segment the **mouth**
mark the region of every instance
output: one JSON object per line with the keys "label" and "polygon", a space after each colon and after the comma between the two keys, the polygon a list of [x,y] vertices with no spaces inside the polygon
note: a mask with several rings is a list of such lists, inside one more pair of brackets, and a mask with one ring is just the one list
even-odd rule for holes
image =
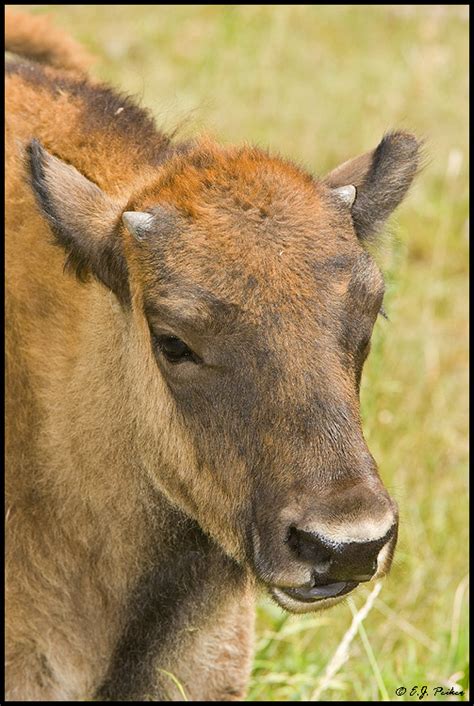
{"label": "mouth", "polygon": [[293,588],[284,588],[272,587],[270,590],[272,596],[281,607],[292,612],[298,613],[315,611],[327,608],[339,602],[343,596],[355,589],[359,584],[354,581],[339,581],[320,586]]}

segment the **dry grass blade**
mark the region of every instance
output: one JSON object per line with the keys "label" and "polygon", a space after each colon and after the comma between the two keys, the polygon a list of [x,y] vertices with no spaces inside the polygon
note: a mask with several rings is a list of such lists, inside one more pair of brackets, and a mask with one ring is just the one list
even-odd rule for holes
{"label": "dry grass blade", "polygon": [[361,622],[366,618],[372,607],[374,602],[381,590],[382,584],[377,582],[361,608],[361,609],[354,614],[352,622],[342,639],[336,651],[327,666],[323,676],[318,686],[311,696],[310,701],[318,701],[323,692],[330,684],[333,678],[349,657],[349,647],[358,631]]}
{"label": "dry grass blade", "polygon": [[189,701],[189,700],[182,685],[179,681],[175,675],[163,669],[161,669],[157,670],[164,674],[171,679],[177,688],[179,692],[182,697],[183,701]]}
{"label": "dry grass blade", "polygon": [[450,643],[449,650],[450,655],[452,655],[456,649],[458,643],[461,618],[461,612],[464,595],[469,583],[469,577],[467,574],[459,584],[456,590],[453,602]]}

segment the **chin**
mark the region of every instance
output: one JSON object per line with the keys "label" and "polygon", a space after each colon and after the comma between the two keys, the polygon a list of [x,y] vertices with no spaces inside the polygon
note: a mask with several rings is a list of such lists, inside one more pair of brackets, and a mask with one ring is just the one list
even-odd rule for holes
{"label": "chin", "polygon": [[291,596],[283,589],[272,587],[270,590],[270,594],[274,601],[282,608],[292,613],[298,614],[322,611],[340,603],[347,597],[347,592],[343,595],[310,601],[303,601]]}

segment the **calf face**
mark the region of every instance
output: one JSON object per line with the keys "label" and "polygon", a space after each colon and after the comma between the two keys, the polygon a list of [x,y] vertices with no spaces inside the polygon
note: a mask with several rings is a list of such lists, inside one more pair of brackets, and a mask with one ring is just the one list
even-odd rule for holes
{"label": "calf face", "polygon": [[83,279],[90,273],[116,294],[127,330],[123,353],[127,382],[124,386],[137,436],[137,462],[172,501],[193,517],[231,555],[251,568],[282,606],[300,612],[329,606],[358,584],[388,571],[397,536],[397,509],[384,488],[362,434],[359,412],[359,383],[375,320],[381,309],[384,288],[382,274],[364,247],[404,196],[416,172],[418,144],[411,135],[388,134],[375,151],[346,163],[319,182],[287,162],[253,149],[225,149],[203,142],[170,160],[154,178],[132,194],[113,200],[75,170],[33,143],[29,149],[32,182],[42,213],[48,218],[58,244],[67,251],[69,263]]}

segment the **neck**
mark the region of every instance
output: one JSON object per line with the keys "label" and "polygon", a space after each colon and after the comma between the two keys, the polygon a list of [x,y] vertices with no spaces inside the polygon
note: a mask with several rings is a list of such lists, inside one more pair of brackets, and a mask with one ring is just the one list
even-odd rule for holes
{"label": "neck", "polygon": [[97,698],[136,699],[157,688],[156,665],[174,672],[179,668],[180,655],[174,654],[176,635],[183,635],[179,643],[180,654],[185,648],[185,639],[193,637],[194,631],[205,627],[232,589],[235,597],[244,587],[246,582],[244,570],[225,555],[200,529],[197,524],[178,511],[168,506],[165,514],[166,501],[162,498],[159,527],[150,541],[147,564],[128,597],[124,612],[124,623],[105,679],[97,693]]}

